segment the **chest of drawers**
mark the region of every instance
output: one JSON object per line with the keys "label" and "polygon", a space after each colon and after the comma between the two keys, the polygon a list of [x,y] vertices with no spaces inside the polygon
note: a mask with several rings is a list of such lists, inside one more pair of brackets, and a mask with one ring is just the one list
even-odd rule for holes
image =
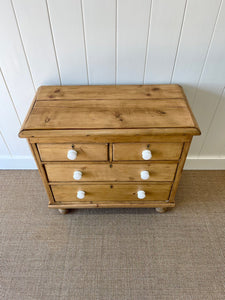
{"label": "chest of drawers", "polygon": [[39,88],[19,134],[20,138],[27,138],[49,198],[49,207],[58,208],[61,214],[72,208],[109,207],[153,207],[159,212],[164,212],[166,208],[175,206],[174,198],[185,161],[193,135],[199,135],[200,131],[181,87],[177,85],[124,85],[120,86],[43,86]]}

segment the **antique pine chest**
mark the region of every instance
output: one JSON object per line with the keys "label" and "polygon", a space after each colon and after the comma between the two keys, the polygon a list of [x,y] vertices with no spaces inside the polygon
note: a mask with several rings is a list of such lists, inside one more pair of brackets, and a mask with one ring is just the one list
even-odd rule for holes
{"label": "antique pine chest", "polygon": [[179,85],[122,85],[120,86],[43,86],[39,88],[19,134],[20,138],[27,138],[36,162],[49,198],[49,207],[58,209],[62,214],[71,208],[110,207],[153,207],[159,212],[164,212],[166,208],[175,206],[174,199],[185,161],[193,135],[199,135],[200,131],[197,123],[192,113],[182,89]]}

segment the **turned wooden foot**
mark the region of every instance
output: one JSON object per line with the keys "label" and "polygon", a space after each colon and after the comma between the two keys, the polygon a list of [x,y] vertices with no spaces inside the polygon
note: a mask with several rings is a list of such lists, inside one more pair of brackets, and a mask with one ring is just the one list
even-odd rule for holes
{"label": "turned wooden foot", "polygon": [[167,208],[165,207],[158,207],[154,209],[159,213],[163,213],[167,211]]}
{"label": "turned wooden foot", "polygon": [[61,213],[59,214],[67,214],[69,211],[69,209],[59,209],[57,210]]}

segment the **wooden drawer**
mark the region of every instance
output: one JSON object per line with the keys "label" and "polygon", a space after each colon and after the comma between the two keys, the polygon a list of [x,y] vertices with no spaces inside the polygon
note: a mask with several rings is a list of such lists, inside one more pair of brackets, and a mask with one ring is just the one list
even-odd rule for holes
{"label": "wooden drawer", "polygon": [[113,144],[113,160],[116,161],[126,161],[133,160],[135,161],[144,160],[142,156],[142,152],[145,150],[150,150],[152,156],[150,160],[179,160],[180,156],[181,156],[182,148],[183,144],[181,143],[117,143]]}
{"label": "wooden drawer", "polygon": [[[161,162],[157,163],[152,163],[142,164],[138,163],[134,164],[104,164],[100,163],[92,164],[77,164],[73,163],[67,164],[46,164],[45,166],[47,173],[49,181],[53,182],[57,181],[109,181],[169,181],[173,181],[177,165],[176,163],[170,163],[172,162],[164,163]],[[148,180],[143,180],[141,177],[141,171],[148,171],[150,176]],[[75,180],[73,177],[75,171],[79,171],[83,174],[80,180]]]}
{"label": "wooden drawer", "polygon": [[[108,144],[74,144],[74,149],[77,153],[76,161],[107,161],[108,159]],[[67,158],[67,154],[69,150],[72,150],[73,145],[71,144],[37,144],[40,156],[42,161],[72,161]]]}
{"label": "wooden drawer", "polygon": [[[56,202],[80,202],[84,201],[87,202],[110,201],[122,201],[120,200],[129,201],[143,201],[147,200],[154,201],[154,200],[159,201],[167,200],[168,199],[171,187],[171,183],[159,183],[143,184],[138,184],[83,184],[53,185],[51,186],[54,196]],[[137,192],[142,190],[145,192],[145,198],[142,200],[138,199]],[[78,191],[84,191],[85,195],[83,199],[76,198]]]}

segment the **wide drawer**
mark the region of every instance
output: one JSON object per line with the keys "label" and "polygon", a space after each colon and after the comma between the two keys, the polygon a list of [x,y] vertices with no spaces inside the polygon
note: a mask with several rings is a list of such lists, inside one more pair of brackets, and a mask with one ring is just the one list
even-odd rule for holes
{"label": "wide drawer", "polygon": [[[118,201],[122,200],[126,201],[145,200],[159,201],[168,200],[171,187],[171,183],[150,183],[148,184],[85,184],[75,184],[53,185],[51,186],[54,196],[56,202],[69,202],[86,201],[90,202],[94,201]],[[144,191],[145,195],[145,198],[141,200],[138,197],[138,191]],[[83,199],[78,198],[80,192],[84,192],[83,195]]]}
{"label": "wide drawer", "polygon": [[[168,162],[169,163],[155,162],[142,164],[138,163],[134,164],[123,163],[119,164],[120,163],[111,164],[107,163],[80,164],[73,163],[67,164],[55,164],[53,163],[45,165],[46,170],[49,181],[53,182],[62,181],[128,181],[173,181],[177,165],[176,163]],[[149,179],[145,180],[141,178],[141,172],[146,170],[149,174]],[[76,179],[76,175],[80,175],[81,177],[80,179]]]}
{"label": "wide drawer", "polygon": [[148,150],[151,154],[151,158],[147,158],[147,160],[177,160],[180,158],[183,144],[181,143],[116,143],[114,144],[113,145],[113,160],[116,161],[124,161],[135,160],[133,161],[145,160],[143,157],[143,151]]}
{"label": "wide drawer", "polygon": [[[69,161],[73,160],[78,161],[107,161],[108,159],[108,144],[37,144],[40,156],[42,161]],[[66,156],[68,156],[68,151],[72,151],[70,150],[75,150],[77,154],[75,159],[70,159]]]}

